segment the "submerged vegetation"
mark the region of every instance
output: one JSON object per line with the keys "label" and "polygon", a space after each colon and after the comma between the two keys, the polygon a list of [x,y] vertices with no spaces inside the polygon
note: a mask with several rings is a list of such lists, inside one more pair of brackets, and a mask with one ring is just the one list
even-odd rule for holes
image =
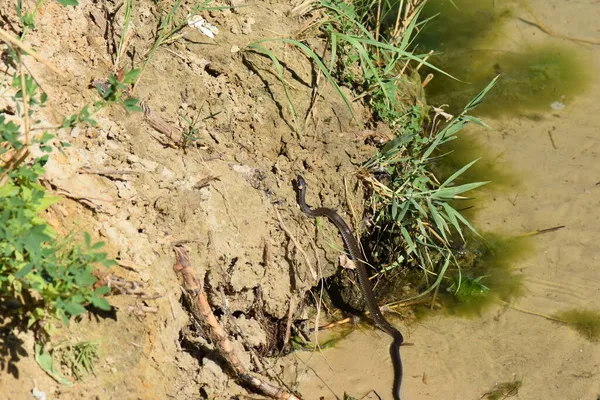
{"label": "submerged vegetation", "polygon": [[493,400],[504,400],[510,397],[518,397],[518,392],[522,385],[522,380],[513,380],[513,381],[497,383],[493,389],[483,395],[480,399]]}
{"label": "submerged vegetation", "polygon": [[[512,45],[507,50],[506,45],[499,46],[502,29],[508,21],[513,20],[513,12],[523,5],[520,1],[498,2],[471,0],[457,0],[453,1],[431,0],[426,5],[421,15],[423,19],[431,18],[415,40],[416,46],[424,51],[436,51],[431,61],[460,80],[453,80],[438,74],[427,87],[428,99],[435,104],[450,104],[450,109],[455,110],[475,94],[481,86],[497,75],[503,76],[488,101],[476,111],[481,114],[494,115],[551,109],[552,104],[559,108],[570,101],[573,96],[584,91],[588,85],[591,75],[591,70],[576,47],[563,43],[546,44],[524,43],[518,46]],[[423,74],[434,72],[427,68],[422,68]]]}
{"label": "submerged vegetation", "polygon": [[448,275],[453,277],[445,286],[445,290],[440,291],[440,299],[445,305],[446,312],[461,315],[476,315],[487,306],[498,300],[505,301],[510,301],[524,294],[523,276],[513,270],[517,260],[522,258],[531,251],[532,245],[529,237],[506,237],[493,233],[483,233],[479,235],[469,234],[464,245],[454,251],[454,255],[460,268],[452,269]]}
{"label": "submerged vegetation", "polygon": [[587,339],[594,342],[600,342],[600,311],[586,310],[571,309],[573,310],[568,310],[557,313],[554,317],[561,322],[562,322],[574,329]]}

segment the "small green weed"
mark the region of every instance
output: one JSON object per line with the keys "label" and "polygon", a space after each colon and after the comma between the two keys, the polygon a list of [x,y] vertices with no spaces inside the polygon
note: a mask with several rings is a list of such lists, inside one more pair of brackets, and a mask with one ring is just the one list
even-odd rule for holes
{"label": "small green weed", "polygon": [[[122,75],[111,75],[106,82],[99,83],[95,83],[95,87],[100,95],[105,101],[95,102],[95,112],[109,104],[121,104],[126,110],[137,112],[143,111],[139,105],[138,106],[139,100],[129,96],[129,87],[137,81],[141,72],[140,68],[127,71],[123,70]],[[85,122],[90,122],[90,120],[86,118]]]}
{"label": "small green weed", "polygon": [[51,346],[47,350],[39,344],[36,344],[36,361],[47,373],[61,384],[71,385],[73,382],[65,376],[71,376],[76,382],[91,374],[95,374],[95,364],[99,358],[97,342],[85,341],[74,343],[64,341]]}
{"label": "small green weed", "polygon": [[207,120],[215,117],[221,113],[221,111],[211,114],[205,117],[201,117],[202,108],[201,106],[194,117],[188,117],[180,113],[180,116],[187,126],[183,133],[182,138],[181,148],[185,150],[193,144],[197,142],[202,139],[201,134],[200,135],[201,129],[200,124]]}
{"label": "small green weed", "polygon": [[[35,4],[32,10],[27,12],[23,7],[23,3],[22,0],[17,0],[15,7],[16,14],[20,21],[22,25],[22,30],[20,36],[21,41],[25,37],[27,33],[35,29],[35,18],[38,11],[45,1],[46,0],[36,0]],[[78,1],[76,0],[55,0],[63,6],[78,6]]]}
{"label": "small green weed", "polygon": [[128,46],[129,41],[134,31],[131,28],[131,22],[134,5],[134,0],[126,0],[124,4],[124,17],[122,30],[117,49],[114,64],[115,69],[119,69],[122,58],[126,51]]}

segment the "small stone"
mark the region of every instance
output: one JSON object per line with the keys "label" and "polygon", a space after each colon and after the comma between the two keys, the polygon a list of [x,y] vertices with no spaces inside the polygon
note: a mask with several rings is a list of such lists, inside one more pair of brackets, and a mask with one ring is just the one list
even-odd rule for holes
{"label": "small stone", "polygon": [[144,159],[140,159],[139,161],[143,168],[148,171],[156,171],[156,170],[158,167],[158,163],[154,161]]}
{"label": "small stone", "polygon": [[115,185],[117,187],[118,193],[119,198],[127,199],[131,199],[137,195],[136,191],[129,182],[123,182],[117,181],[116,180]]}
{"label": "small stone", "polygon": [[201,201],[207,201],[209,200],[211,196],[210,187],[204,187],[199,190],[199,197]]}
{"label": "small stone", "polygon": [[172,171],[165,167],[162,167],[160,174],[164,180],[170,181],[173,180],[176,176],[176,174]]}
{"label": "small stone", "polygon": [[257,347],[261,345],[265,345],[267,343],[267,339],[265,331],[262,328],[259,322],[254,319],[248,319],[242,314],[236,321],[236,322],[248,344],[253,347]]}
{"label": "small stone", "polygon": [[250,17],[246,18],[242,26],[242,33],[246,35],[252,33],[252,25],[256,22],[254,18]]}

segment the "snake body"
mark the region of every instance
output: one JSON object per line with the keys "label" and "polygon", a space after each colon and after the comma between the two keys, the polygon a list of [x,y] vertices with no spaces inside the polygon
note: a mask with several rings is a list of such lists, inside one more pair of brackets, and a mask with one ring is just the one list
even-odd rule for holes
{"label": "snake body", "polygon": [[400,347],[404,340],[402,334],[386,320],[379,308],[372,289],[365,263],[357,241],[349,227],[343,219],[338,215],[336,211],[330,208],[312,208],[306,204],[305,200],[306,186],[306,182],[303,177],[299,175],[296,182],[297,186],[297,201],[303,213],[313,217],[327,217],[338,229],[353,261],[355,265],[358,278],[358,282],[368,310],[376,326],[385,332],[393,338],[393,342],[390,346],[390,354],[394,369],[395,376],[393,386],[393,392],[394,400],[400,400],[400,391],[403,374],[402,363],[400,353]]}

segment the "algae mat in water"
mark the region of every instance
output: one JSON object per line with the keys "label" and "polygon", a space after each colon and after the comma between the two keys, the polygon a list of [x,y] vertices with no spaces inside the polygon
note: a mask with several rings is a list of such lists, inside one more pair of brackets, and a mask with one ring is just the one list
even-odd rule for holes
{"label": "algae mat in water", "polygon": [[[585,62],[579,50],[573,45],[548,37],[543,44],[521,44],[517,50],[508,51],[503,43],[503,26],[519,12],[518,2],[506,2],[502,9],[494,7],[495,2],[475,0],[456,0],[452,2],[440,0],[431,0],[425,7],[421,16],[422,20],[433,17],[424,27],[415,42],[420,50],[434,50],[440,53],[434,56],[431,61],[458,79],[454,80],[438,74],[427,87],[428,101],[433,104],[450,104],[452,108],[459,109],[496,75],[502,76],[487,100],[475,111],[480,115],[518,114],[523,112],[559,109],[585,90],[591,77],[590,67]],[[424,74],[431,72],[424,68]]]}

